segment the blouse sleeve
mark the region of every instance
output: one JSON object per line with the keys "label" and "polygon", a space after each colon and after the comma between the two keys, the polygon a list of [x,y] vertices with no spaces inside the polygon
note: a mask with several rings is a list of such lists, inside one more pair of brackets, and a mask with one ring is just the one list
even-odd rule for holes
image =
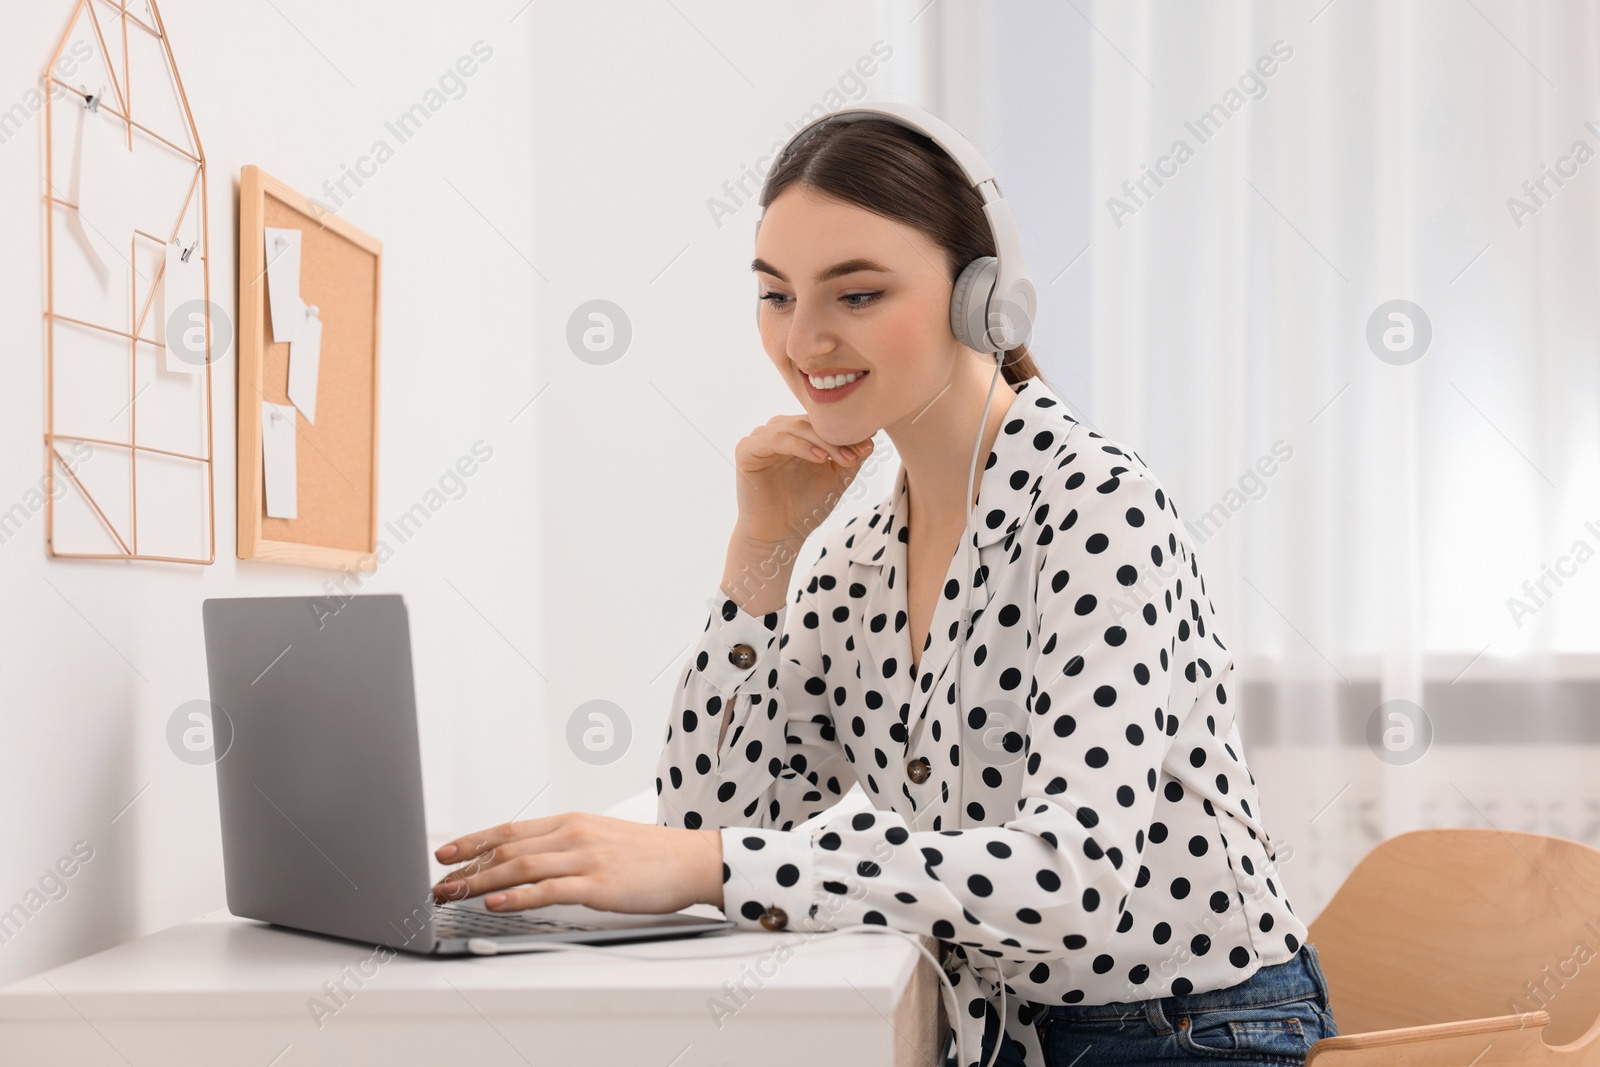
{"label": "blouse sleeve", "polygon": [[[1049,532],[1033,603],[1041,643],[1031,679],[1022,679],[1018,692],[1029,692],[1023,780],[1017,811],[1001,825],[949,830],[912,829],[897,812],[883,809],[831,820],[808,835],[759,828],[723,835],[725,870],[739,874],[724,885],[728,917],[747,927],[736,912],[750,898],[781,907],[793,924],[820,931],[854,923],[874,923],[934,936],[1007,958],[1082,955],[1100,965],[1139,873],[1146,828],[1153,818],[1158,775],[1178,724],[1171,710],[1188,706],[1173,694],[1185,691],[1172,659],[1188,636],[1182,570],[1196,568],[1175,512],[1153,480],[1125,471],[1079,498],[1071,521]],[[981,654],[974,642],[961,655]],[[742,886],[760,887],[741,897]]]}
{"label": "blouse sleeve", "polygon": [[[796,593],[796,601],[759,617],[749,614],[718,588],[706,601],[708,614],[704,632],[682,671],[657,768],[658,825],[688,827],[790,827],[835,804],[855,780],[837,739],[825,691],[813,585]],[[733,717],[719,746],[724,716]]]}

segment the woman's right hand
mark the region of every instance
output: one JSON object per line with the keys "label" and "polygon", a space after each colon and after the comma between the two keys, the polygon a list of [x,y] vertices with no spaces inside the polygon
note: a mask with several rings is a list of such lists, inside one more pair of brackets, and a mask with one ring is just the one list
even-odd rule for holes
{"label": "woman's right hand", "polygon": [[871,438],[843,447],[823,441],[807,415],[777,415],[738,442],[735,452],[738,511],[737,536],[752,544],[773,544],[804,539],[826,519],[855,478],[873,447]]}

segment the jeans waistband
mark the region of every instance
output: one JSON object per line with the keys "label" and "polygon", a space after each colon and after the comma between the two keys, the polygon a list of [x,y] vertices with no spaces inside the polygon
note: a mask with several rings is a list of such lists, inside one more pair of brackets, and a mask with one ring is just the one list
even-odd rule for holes
{"label": "jeans waistband", "polygon": [[1262,967],[1244,981],[1233,986],[1189,994],[1177,994],[1141,1001],[1117,1002],[1095,1005],[1043,1005],[1042,1009],[1053,1017],[1083,1021],[1127,1019],[1142,1017],[1161,1021],[1167,1013],[1180,1014],[1222,1009],[1269,1005],[1325,996],[1327,988],[1315,947],[1308,942],[1302,945],[1294,957],[1281,963]]}

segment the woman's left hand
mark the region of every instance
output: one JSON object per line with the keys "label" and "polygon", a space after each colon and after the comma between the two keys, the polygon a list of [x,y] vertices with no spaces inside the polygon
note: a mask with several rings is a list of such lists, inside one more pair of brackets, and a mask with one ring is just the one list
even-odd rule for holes
{"label": "woman's left hand", "polygon": [[458,838],[440,847],[435,854],[440,863],[464,862],[432,888],[436,902],[459,900],[488,893],[484,906],[494,911],[513,911],[555,904],[581,904],[601,910],[651,914],[674,912],[698,902],[722,907],[722,863],[720,830],[660,826],[576,811],[510,823]]}

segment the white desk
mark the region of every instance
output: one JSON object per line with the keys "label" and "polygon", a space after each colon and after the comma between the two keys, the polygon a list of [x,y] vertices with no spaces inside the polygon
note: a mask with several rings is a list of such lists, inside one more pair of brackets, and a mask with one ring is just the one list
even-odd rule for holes
{"label": "white desk", "polygon": [[[749,1064],[926,1065],[936,1063],[943,1013],[934,967],[899,937],[857,933],[812,938],[804,932],[711,934],[691,939],[615,946],[650,960],[624,960],[584,953],[543,953],[449,960],[374,956],[373,948],[238,919],[222,910],[0,988],[0,1062],[7,1067],[66,1065],[73,1067],[329,1067],[464,1064],[476,1067],[613,1064],[631,1067],[744,1067]],[[342,981],[348,993],[330,996],[323,984]],[[711,1010],[718,1000],[732,1012],[718,1023]],[[737,951],[741,956],[695,959],[696,954]],[[786,961],[775,951],[782,942],[792,946]],[[320,1021],[314,1015],[315,997],[325,1005]]]}

